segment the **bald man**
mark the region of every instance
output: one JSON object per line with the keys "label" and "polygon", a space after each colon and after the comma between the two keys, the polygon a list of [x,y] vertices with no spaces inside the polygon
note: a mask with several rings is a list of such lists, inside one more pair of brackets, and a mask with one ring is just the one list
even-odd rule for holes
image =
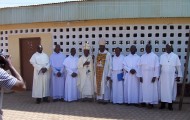
{"label": "bald man", "polygon": [[148,104],[148,108],[153,108],[154,103],[155,104],[158,104],[158,89],[157,87],[158,83],[157,79],[159,76],[159,59],[157,55],[153,52],[151,51],[152,49],[152,45],[148,44],[147,43],[145,50],[146,48],[146,53],[144,53],[141,57],[139,61],[139,72],[137,74],[138,77],[140,77],[140,97],[141,95],[140,102],[142,102],[144,107],[145,104]]}
{"label": "bald man", "polygon": [[49,90],[49,83],[50,79],[49,70],[50,65],[49,63],[49,59],[48,55],[43,52],[43,48],[42,45],[38,45],[37,48],[37,52],[33,54],[30,60],[30,63],[33,65],[34,69],[33,81],[32,96],[34,98],[36,98],[36,103],[38,104],[42,103],[41,102],[42,97],[44,102],[49,102],[48,97],[50,95]]}
{"label": "bald man", "polygon": [[51,95],[53,98],[53,102],[59,101],[63,101],[64,100],[64,96],[65,82],[64,67],[63,63],[66,57],[60,50],[61,50],[60,44],[59,46],[58,43],[55,47],[54,52],[51,54],[50,59],[50,63],[52,71],[51,76],[51,84],[52,88],[51,91],[52,89]]}
{"label": "bald man", "polygon": [[[176,97],[175,91],[174,93],[174,88],[176,88],[176,81],[180,81],[180,77],[182,77],[182,72],[180,66],[181,68],[181,63],[179,59],[178,55],[175,54],[171,51],[173,51],[173,47],[169,44],[167,44],[166,47],[166,51],[165,53],[161,55],[160,59],[161,71],[160,80],[161,98],[161,104],[160,109],[164,109],[165,107],[165,103],[168,103],[168,108],[169,110],[173,110],[172,104]],[[176,74],[177,72],[177,76]]]}
{"label": "bald man", "polygon": [[124,91],[124,102],[130,104],[138,104],[139,102],[139,84],[140,84],[139,80],[137,76],[138,70],[138,63],[140,59],[140,55],[139,57],[136,53],[137,49],[135,45],[133,45],[130,47],[130,51],[131,53],[125,57],[123,63],[124,69],[126,72],[125,71]]}

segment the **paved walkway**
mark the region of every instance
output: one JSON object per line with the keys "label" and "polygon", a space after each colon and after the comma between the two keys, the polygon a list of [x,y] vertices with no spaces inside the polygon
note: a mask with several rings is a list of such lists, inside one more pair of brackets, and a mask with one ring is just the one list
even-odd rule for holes
{"label": "paved walkway", "polygon": [[182,111],[178,111],[178,104],[174,104],[174,111],[164,110],[159,110],[157,105],[154,109],[141,108],[133,106],[120,105],[116,105],[110,104],[104,105],[92,102],[93,103],[87,102],[73,102],[69,103],[65,102],[53,102],[47,103],[35,104],[35,100],[31,98],[31,92],[24,92],[20,93],[17,93],[5,94],[4,97],[3,112],[4,110],[4,120],[102,120],[115,119],[136,120],[190,120],[190,104],[185,104],[183,105],[183,109]]}

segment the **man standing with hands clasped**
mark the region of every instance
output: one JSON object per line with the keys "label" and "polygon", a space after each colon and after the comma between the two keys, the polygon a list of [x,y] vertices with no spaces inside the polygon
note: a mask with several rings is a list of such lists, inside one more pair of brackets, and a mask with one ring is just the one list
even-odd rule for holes
{"label": "man standing with hands clasped", "polygon": [[158,104],[158,89],[157,85],[158,83],[157,79],[159,76],[159,59],[157,55],[155,53],[151,52],[152,48],[152,46],[151,44],[147,44],[145,50],[146,48],[146,53],[144,53],[141,57],[139,61],[139,72],[137,74],[138,77],[140,77],[140,101],[144,107],[147,103],[148,104],[148,108],[153,108],[154,103],[155,104]]}
{"label": "man standing with hands clasped", "polygon": [[130,47],[130,51],[131,53],[127,56],[125,57],[123,62],[124,68],[126,72],[125,71],[124,91],[124,101],[125,103],[137,105],[139,102],[139,84],[140,84],[139,80],[137,76],[138,70],[138,63],[140,59],[140,58],[136,53],[137,49],[135,45],[133,45]]}
{"label": "man standing with hands clasped", "polygon": [[[168,108],[169,110],[173,110],[172,101],[174,101],[176,97],[176,93],[173,91],[177,90],[173,88],[176,88],[176,81],[180,81],[180,77],[182,77],[181,66],[181,64],[178,55],[177,55],[172,52],[173,50],[173,49],[172,45],[168,44],[166,46],[166,51],[165,53],[161,55],[160,59],[161,71],[160,79],[161,97],[161,104],[160,109],[164,109],[165,107],[165,103],[168,103]],[[176,78],[176,74],[177,72],[177,76]]]}
{"label": "man standing with hands clasped", "polygon": [[78,91],[77,86],[78,74],[78,70],[77,66],[78,62],[78,56],[76,54],[76,50],[75,48],[71,48],[70,52],[71,54],[64,60],[63,65],[65,66],[66,72],[65,88],[65,96],[64,100],[69,102],[74,101],[78,99]]}
{"label": "man standing with hands clasped", "polygon": [[63,63],[65,59],[65,55],[60,51],[61,49],[60,45],[57,44],[55,47],[54,51],[50,57],[50,63],[52,70],[51,78],[51,82],[52,92],[53,102],[55,102],[59,100],[62,101],[64,100],[64,96],[65,82],[65,78],[64,67]]}
{"label": "man standing with hands clasped", "polygon": [[34,98],[36,98],[36,103],[38,104],[42,103],[41,102],[42,97],[44,102],[49,102],[48,97],[50,95],[49,86],[50,79],[49,70],[50,65],[49,60],[49,59],[48,55],[43,52],[43,48],[42,45],[38,45],[37,48],[37,52],[33,54],[30,60],[30,63],[33,65],[34,69],[33,81],[32,96]]}

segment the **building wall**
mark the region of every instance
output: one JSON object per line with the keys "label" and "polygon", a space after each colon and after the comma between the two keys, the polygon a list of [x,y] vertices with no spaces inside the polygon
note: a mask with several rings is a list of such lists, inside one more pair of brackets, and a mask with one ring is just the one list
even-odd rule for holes
{"label": "building wall", "polygon": [[75,47],[78,55],[82,55],[82,47],[84,42],[88,41],[92,45],[94,50],[94,54],[97,54],[98,50],[98,40],[103,37],[108,42],[106,46],[110,53],[114,55],[114,47],[122,47],[122,53],[125,55],[129,54],[129,49],[132,44],[136,45],[138,49],[137,54],[142,55],[145,51],[144,47],[150,40],[153,46],[153,51],[159,56],[164,52],[166,43],[170,43],[174,45],[174,52],[178,54],[181,60],[182,64],[182,69],[184,68],[184,64],[186,56],[187,46],[187,41],[189,36],[190,24],[190,18],[152,18],[150,19],[120,19],[98,20],[83,21],[63,22],[39,23],[23,24],[5,25],[1,25],[0,28],[1,49],[7,54],[9,53],[13,55],[14,66],[20,71],[19,49],[18,40],[19,38],[28,37],[41,37],[45,52],[50,55],[53,50],[54,44],[60,44],[62,52],[68,55],[70,48]]}
{"label": "building wall", "polygon": [[92,0],[94,1],[73,2],[53,4],[43,5],[32,6],[22,7],[17,7],[0,9],[0,24],[15,24],[24,23],[45,22],[68,21],[83,20],[106,19],[129,18],[151,18],[174,17],[190,17],[190,1],[188,0],[100,0]]}
{"label": "building wall", "polygon": [[[13,35],[9,35],[8,38],[9,39],[8,42],[9,54],[10,54],[12,59],[14,60],[12,61],[15,67],[18,71],[19,73],[21,69],[19,68],[21,67],[20,62],[20,53],[19,38],[25,38],[36,37],[40,37],[41,39],[41,43],[43,47],[43,51],[49,55],[51,54],[52,50],[52,35],[49,33],[40,33],[35,34],[25,34]],[[27,45],[26,47],[28,47]]]}

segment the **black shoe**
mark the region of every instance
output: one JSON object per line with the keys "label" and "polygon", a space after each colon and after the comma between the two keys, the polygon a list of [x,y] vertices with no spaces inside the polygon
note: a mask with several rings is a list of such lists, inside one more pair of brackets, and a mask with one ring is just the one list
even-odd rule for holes
{"label": "black shoe", "polygon": [[135,107],[139,107],[139,104],[134,104]]}
{"label": "black shoe", "polygon": [[40,104],[41,102],[40,101],[36,101],[36,104]]}
{"label": "black shoe", "polygon": [[48,99],[48,97],[44,97],[43,100],[43,102],[50,102]]}
{"label": "black shoe", "polygon": [[148,109],[153,109],[154,108],[153,104],[148,104]]}
{"label": "black shoe", "polygon": [[161,107],[160,105],[159,109],[165,109],[165,102],[161,102]]}
{"label": "black shoe", "polygon": [[169,111],[173,111],[173,108],[172,107],[167,109],[171,110]]}
{"label": "black shoe", "polygon": [[56,102],[60,99],[53,99],[53,102]]}
{"label": "black shoe", "polygon": [[87,102],[88,100],[88,98],[82,98],[82,102]]}
{"label": "black shoe", "polygon": [[97,100],[98,103],[101,104],[103,103],[103,100]]}
{"label": "black shoe", "polygon": [[93,102],[93,99],[91,98],[87,98],[87,102]]}
{"label": "black shoe", "polygon": [[159,109],[165,109],[165,106],[160,106]]}
{"label": "black shoe", "polygon": [[41,98],[36,98],[36,104],[40,104],[41,102]]}
{"label": "black shoe", "polygon": [[129,106],[131,104],[125,103],[123,103],[127,106]]}
{"label": "black shoe", "polygon": [[141,103],[141,107],[146,107],[146,103]]}
{"label": "black shoe", "polygon": [[59,99],[59,101],[64,102],[65,102],[63,98]]}
{"label": "black shoe", "polygon": [[171,111],[173,111],[173,104],[172,103],[168,103],[168,109]]}
{"label": "black shoe", "polygon": [[132,106],[132,104],[130,103],[128,103],[127,106]]}
{"label": "black shoe", "polygon": [[108,104],[108,102],[102,102],[103,106],[104,105]]}
{"label": "black shoe", "polygon": [[102,104],[105,105],[109,103],[109,100],[103,100]]}

